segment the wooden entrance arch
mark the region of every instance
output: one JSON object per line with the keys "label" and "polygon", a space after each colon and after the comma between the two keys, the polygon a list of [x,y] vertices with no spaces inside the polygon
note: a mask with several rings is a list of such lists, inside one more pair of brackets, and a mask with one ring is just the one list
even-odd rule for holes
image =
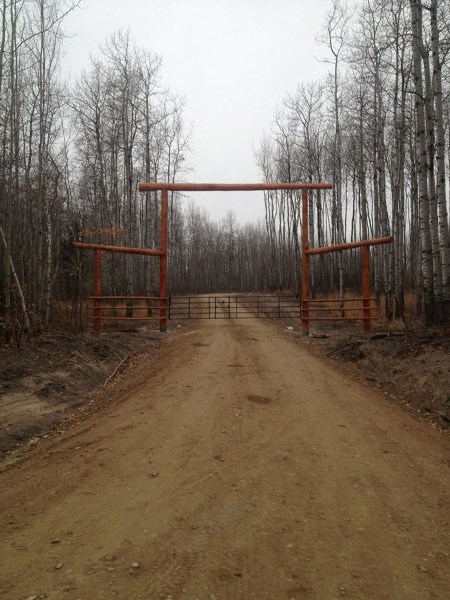
{"label": "wooden entrance arch", "polygon": [[[74,247],[96,250],[96,277],[94,299],[94,329],[100,331],[102,317],[101,312],[101,301],[108,297],[101,296],[100,268],[101,262],[101,251],[143,254],[160,257],[160,285],[159,296],[150,299],[158,301],[160,331],[167,332],[168,310],[167,264],[168,242],[168,192],[221,191],[258,191],[281,190],[302,191],[302,292],[301,305],[302,329],[306,334],[309,330],[309,322],[315,320],[336,320],[331,317],[315,317],[311,315],[309,292],[309,257],[314,254],[332,252],[358,247],[362,248],[362,288],[363,318],[343,317],[349,320],[363,320],[365,330],[371,327],[369,252],[370,245],[384,244],[392,242],[394,238],[381,238],[320,248],[309,248],[308,213],[308,194],[309,190],[332,189],[332,184],[326,183],[282,182],[266,183],[171,183],[145,182],[139,184],[139,192],[161,191],[160,249],[142,249],[73,242]],[[155,317],[139,317],[139,320],[149,320]],[[121,295],[120,299],[127,298]]]}
{"label": "wooden entrance arch", "polygon": [[[333,184],[327,183],[278,182],[274,183],[227,183],[141,183],[138,190],[142,192],[157,191],[161,191],[161,205],[167,206],[168,191],[190,192],[197,191],[224,191],[228,192],[245,191],[291,190],[293,191],[302,190],[302,199],[303,207],[307,210],[308,190],[331,189]],[[160,285],[160,297],[167,297],[167,207],[165,210],[166,217],[163,223],[163,208],[161,216],[161,229],[165,228],[166,233],[165,237],[166,243],[166,248],[160,247],[164,252],[164,260],[161,256]],[[165,318],[161,320],[161,330],[165,330],[167,326],[167,298],[166,302]],[[308,235],[307,224],[306,219],[306,236]],[[302,229],[302,240],[305,235]]]}

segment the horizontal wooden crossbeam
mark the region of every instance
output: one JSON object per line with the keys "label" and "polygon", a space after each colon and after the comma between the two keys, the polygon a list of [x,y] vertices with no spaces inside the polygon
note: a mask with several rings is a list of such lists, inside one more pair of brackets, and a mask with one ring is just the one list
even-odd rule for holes
{"label": "horizontal wooden crossbeam", "polygon": [[111,252],[131,254],[145,255],[154,256],[163,256],[163,251],[156,249],[149,249],[129,247],[109,245],[98,244],[94,243],[72,242],[72,244],[74,247],[86,250],[99,250],[107,252]]}
{"label": "horizontal wooden crossbeam", "polygon": [[242,191],[287,190],[332,189],[332,183],[310,183],[300,182],[257,183],[165,183],[143,182],[138,187],[139,191],[144,192],[163,190],[184,192],[195,191]]}
{"label": "horizontal wooden crossbeam", "polygon": [[354,242],[338,244],[335,245],[308,249],[306,252],[307,255],[312,255],[328,253],[340,251],[350,249],[368,246],[385,244],[392,243],[394,239],[393,237],[383,237],[379,238]]}

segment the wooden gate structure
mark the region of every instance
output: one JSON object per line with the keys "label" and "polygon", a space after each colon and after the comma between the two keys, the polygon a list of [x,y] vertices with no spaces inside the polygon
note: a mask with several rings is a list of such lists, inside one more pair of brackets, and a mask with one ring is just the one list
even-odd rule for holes
{"label": "wooden gate structure", "polygon": [[[316,320],[326,321],[343,320],[362,320],[365,330],[370,330],[373,310],[370,280],[370,246],[391,243],[394,238],[388,237],[310,249],[308,222],[308,194],[310,190],[323,190],[333,188],[331,183],[312,183],[292,182],[227,184],[221,183],[169,183],[145,182],[139,184],[139,191],[144,192],[159,191],[161,195],[160,242],[160,249],[129,248],[122,246],[112,246],[79,242],[71,243],[77,248],[95,251],[95,277],[93,301],[93,314],[94,330],[100,333],[102,320],[159,320],[161,333],[167,331],[168,311],[168,192],[227,191],[231,192],[246,191],[275,191],[279,190],[302,191],[302,232],[301,237],[302,259],[302,276],[301,309],[302,331],[308,334],[310,322]],[[351,306],[345,306],[346,302],[352,302],[356,300],[339,300],[342,315],[338,317],[323,316],[317,317],[311,314],[317,311],[328,311],[324,308],[314,308],[313,303],[318,301],[310,299],[309,276],[309,257],[316,254],[341,251],[361,247],[362,267],[362,298],[357,299],[362,302],[362,317],[347,315],[356,309]],[[159,296],[102,296],[101,275],[101,252],[119,252],[129,254],[138,254],[157,257],[160,261],[160,277]],[[103,303],[117,300],[157,302],[158,317],[148,316],[130,317],[104,316],[101,311],[106,308]]]}

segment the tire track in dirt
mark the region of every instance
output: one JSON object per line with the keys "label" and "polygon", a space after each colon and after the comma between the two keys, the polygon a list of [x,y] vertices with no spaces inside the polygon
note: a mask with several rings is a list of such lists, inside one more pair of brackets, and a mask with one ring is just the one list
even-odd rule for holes
{"label": "tire track in dirt", "polygon": [[444,598],[449,586],[449,518],[448,441],[387,402],[385,398],[341,376],[262,321],[204,321],[168,340],[156,361],[145,361],[132,372],[132,376],[114,391],[119,397],[59,438],[43,443],[24,463],[0,474],[1,536],[0,594],[8,600],[34,595],[55,599],[125,598],[211,600],[265,599],[270,600],[351,598],[381,600]]}

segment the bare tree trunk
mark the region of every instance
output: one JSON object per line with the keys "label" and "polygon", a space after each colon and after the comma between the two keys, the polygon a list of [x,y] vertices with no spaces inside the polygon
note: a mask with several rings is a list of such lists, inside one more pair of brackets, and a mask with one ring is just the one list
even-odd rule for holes
{"label": "bare tree trunk", "polygon": [[[9,135],[6,135],[6,123],[5,125],[4,150],[3,154],[7,162],[7,182],[4,178],[3,186],[4,204],[4,229],[1,234],[4,239],[5,251],[3,265],[4,272],[3,281],[4,315],[7,330],[11,325],[12,298],[11,293],[11,261],[12,219],[13,204],[12,201],[13,192],[14,170],[15,165],[14,154],[14,148],[15,130],[17,125],[16,120],[16,82],[15,59],[17,50],[16,39],[16,29],[17,23],[16,2],[10,2],[10,22],[11,32],[9,68],[10,103],[8,108],[9,112],[9,119],[7,120],[9,127]],[[6,138],[9,137],[9,149],[7,154],[6,147]]]}
{"label": "bare tree trunk", "polygon": [[5,256],[7,256],[10,263],[10,267],[11,271],[17,290],[24,320],[25,330],[28,331],[30,330],[30,324],[25,298],[23,292],[22,287],[18,278],[7,242],[4,232],[3,228],[0,223],[0,236],[1,236],[5,251]]}
{"label": "bare tree trunk", "polygon": [[396,26],[395,30],[396,50],[394,108],[395,148],[393,171],[392,216],[392,230],[394,238],[393,251],[394,287],[395,303],[394,312],[396,319],[403,316],[405,306],[404,287],[404,274],[405,270],[404,257],[405,207],[405,134],[406,130],[405,119],[407,84],[407,73],[405,73],[405,45],[401,42],[398,18],[395,19]]}
{"label": "bare tree trunk", "polygon": [[361,95],[359,113],[359,125],[358,129],[359,133],[359,155],[358,178],[360,197],[360,213],[361,231],[362,239],[364,240],[368,239],[368,228],[367,205],[366,171],[364,153],[364,123],[363,116],[364,108],[362,94]]}
{"label": "bare tree trunk", "polygon": [[52,244],[53,240],[50,204],[47,200],[46,211],[46,226],[47,232],[46,241],[47,251],[45,271],[44,301],[44,324],[46,328],[49,326],[51,307],[52,272],[52,264],[53,260],[52,251]]}
{"label": "bare tree trunk", "polygon": [[439,236],[440,251],[442,262],[442,289],[443,315],[450,313],[450,254],[448,220],[446,196],[445,140],[442,95],[442,65],[439,54],[440,50],[439,30],[437,16],[438,4],[437,0],[431,0],[431,34],[433,69],[433,75],[436,139],[437,184],[436,188],[438,208]]}
{"label": "bare tree trunk", "polygon": [[416,121],[416,146],[419,193],[419,211],[421,242],[421,263],[422,267],[425,320],[430,323],[435,317],[435,302],[433,268],[433,258],[430,225],[430,206],[427,185],[427,175],[428,171],[426,141],[425,136],[426,128],[421,54],[422,36],[422,8],[420,0],[410,0],[413,53]]}
{"label": "bare tree trunk", "polygon": [[421,42],[420,47],[424,69],[425,95],[424,99],[426,120],[425,119],[426,131],[427,167],[430,222],[431,238],[433,259],[435,306],[435,318],[440,319],[439,313],[441,309],[442,301],[442,272],[441,255],[439,243],[439,237],[436,190],[435,175],[435,122],[433,105],[432,90],[429,55],[428,51]]}

